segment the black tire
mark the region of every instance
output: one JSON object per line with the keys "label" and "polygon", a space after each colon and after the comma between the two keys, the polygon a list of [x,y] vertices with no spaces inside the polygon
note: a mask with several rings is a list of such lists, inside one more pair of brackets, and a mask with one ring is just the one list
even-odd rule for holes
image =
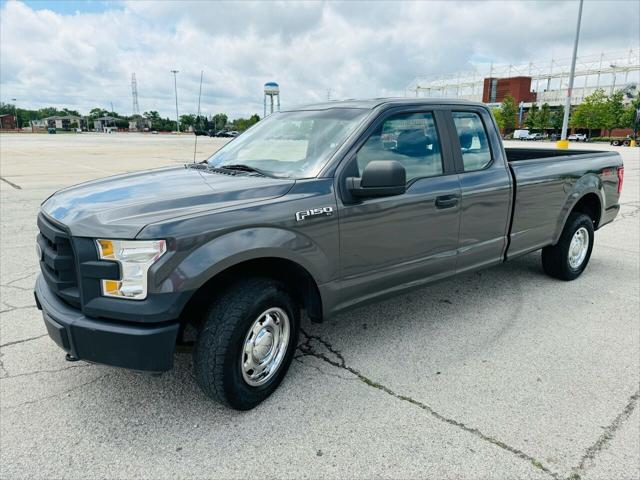
{"label": "black tire", "polygon": [[[194,352],[194,370],[197,383],[209,397],[236,410],[248,410],[255,407],[273,393],[285,376],[292,360],[298,341],[300,317],[300,308],[280,282],[264,278],[251,278],[234,284],[216,299],[208,310],[196,341]],[[245,381],[240,360],[245,340],[250,328],[261,314],[271,308],[281,308],[289,317],[289,339],[283,359],[273,376],[265,383],[259,386],[253,386]]]}
{"label": "black tire", "polygon": [[613,140],[612,143],[613,146],[618,146],[620,145],[620,141],[618,140]]}
{"label": "black tire", "polygon": [[[543,268],[546,274],[552,277],[567,281],[573,280],[580,276],[585,269],[589,261],[594,243],[594,227],[592,219],[588,215],[581,213],[575,212],[570,214],[564,228],[559,240],[556,245],[546,247],[542,249],[542,262]],[[570,263],[569,252],[571,243],[575,233],[581,228],[585,228],[588,234],[589,244],[587,250],[586,255],[580,264],[572,267]]]}

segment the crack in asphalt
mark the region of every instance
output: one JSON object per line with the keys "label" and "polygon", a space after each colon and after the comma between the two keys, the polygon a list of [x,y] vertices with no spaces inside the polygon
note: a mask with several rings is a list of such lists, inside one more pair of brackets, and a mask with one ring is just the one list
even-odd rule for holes
{"label": "crack in asphalt", "polygon": [[1,285],[6,286],[11,286],[12,284],[22,280],[24,280],[33,276],[37,274],[37,272],[33,272],[29,274],[10,281],[4,284]]}
{"label": "crack in asphalt", "polygon": [[22,188],[22,187],[14,183],[3,177],[0,177],[0,181],[1,180],[6,183],[12,187],[17,190],[21,190]]}
{"label": "crack in asphalt", "polygon": [[0,377],[0,380],[10,379],[20,377],[31,376],[43,373],[55,373],[78,368],[86,368],[91,366],[87,364],[88,365],[74,365],[65,367],[58,369],[46,369],[29,372],[12,375],[8,375],[7,369],[4,369],[7,374],[6,376]]}
{"label": "crack in asphalt", "polygon": [[8,308],[1,310],[0,309],[0,313],[6,313],[18,310],[31,309],[36,307],[35,305],[17,306],[12,305],[5,302],[3,302],[3,304],[10,308]]}
{"label": "crack in asphalt", "polygon": [[[0,352],[0,371],[4,372],[5,376],[8,375],[10,374],[4,365],[4,361],[2,359],[2,358],[4,355],[4,354]],[[1,378],[6,378],[4,377],[0,377]]]}
{"label": "crack in asphalt", "polygon": [[10,346],[35,340],[48,336],[48,334],[44,334],[37,336],[28,338],[5,343],[0,345],[0,348],[2,348]]}
{"label": "crack in asphalt", "polygon": [[30,405],[40,403],[47,400],[58,397],[62,396],[73,391],[94,383],[102,379],[112,375],[112,373],[106,373],[108,374],[101,375],[91,380],[75,386],[57,393],[36,399],[23,402],[15,405],[4,407],[5,410],[17,409],[26,405]]}
{"label": "crack in asphalt", "polygon": [[33,290],[33,288],[22,287],[20,286],[8,284],[0,284],[1,287],[15,289],[32,292]]}
{"label": "crack in asphalt", "polygon": [[620,211],[616,217],[612,222],[613,223],[624,220],[630,218],[634,218],[638,216],[640,212],[640,205],[638,205],[638,202],[628,202],[620,204],[622,206],[631,207],[631,211],[624,212]]}
{"label": "crack in asphalt", "polygon": [[[491,444],[509,452],[526,461],[553,478],[559,480],[560,478],[559,474],[546,467],[541,461],[517,448],[509,445],[484,433],[477,428],[468,426],[460,421],[447,417],[439,413],[427,404],[423,403],[408,396],[397,393],[388,387],[370,379],[354,368],[347,365],[344,356],[328,342],[320,337],[315,335],[311,335],[300,329],[302,334],[306,337],[305,341],[298,345],[298,349],[305,354],[315,357],[337,368],[343,369],[353,374],[362,382],[371,387],[379,390],[397,399],[411,404],[425,411],[438,420],[463,430]],[[319,352],[316,352],[311,345],[311,340],[315,340],[321,344],[330,352],[337,357],[338,361],[334,360]]]}
{"label": "crack in asphalt", "polygon": [[597,439],[595,443],[586,450],[578,466],[572,469],[573,475],[568,478],[572,479],[579,479],[581,473],[584,473],[588,468],[587,462],[592,462],[599,453],[607,448],[608,445],[625,421],[628,420],[636,407],[640,396],[640,389],[631,396],[622,412],[616,416],[612,423],[605,428],[601,436]]}

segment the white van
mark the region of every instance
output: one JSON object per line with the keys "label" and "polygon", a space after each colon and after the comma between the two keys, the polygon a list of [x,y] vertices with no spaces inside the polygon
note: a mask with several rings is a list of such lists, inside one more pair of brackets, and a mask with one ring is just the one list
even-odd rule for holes
{"label": "white van", "polygon": [[519,129],[514,131],[513,135],[513,139],[527,139],[529,136],[529,130],[525,129]]}

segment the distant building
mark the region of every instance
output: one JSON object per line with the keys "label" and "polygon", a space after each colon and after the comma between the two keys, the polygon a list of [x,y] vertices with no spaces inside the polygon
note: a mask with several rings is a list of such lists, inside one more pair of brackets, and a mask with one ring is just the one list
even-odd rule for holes
{"label": "distant building", "polygon": [[94,120],[94,130],[97,132],[108,132],[117,128],[116,125],[117,118],[110,116],[104,116]]}
{"label": "distant building", "polygon": [[67,116],[54,116],[48,117],[42,120],[47,128],[53,128],[65,130],[68,130],[72,128],[81,128],[86,129],[87,123],[83,117],[69,115]]}
{"label": "distant building", "polygon": [[511,95],[517,104],[521,102],[528,103],[536,101],[536,93],[531,91],[531,84],[532,78],[527,76],[517,76],[519,77],[501,78],[485,78],[483,84],[483,91],[482,102],[487,103],[499,103],[503,101],[506,96]]}
{"label": "distant building", "polygon": [[16,129],[16,119],[15,115],[11,114],[3,114],[1,115],[0,116],[0,129],[5,130],[12,130]]}
{"label": "distant building", "polygon": [[129,122],[129,131],[146,131],[150,130],[151,126],[151,121],[148,119],[140,115],[134,115]]}

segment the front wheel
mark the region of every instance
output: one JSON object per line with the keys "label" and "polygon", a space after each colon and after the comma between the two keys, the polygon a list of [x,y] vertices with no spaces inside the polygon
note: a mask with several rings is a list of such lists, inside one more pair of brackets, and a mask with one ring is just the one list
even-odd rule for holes
{"label": "front wheel", "polygon": [[209,397],[237,410],[248,410],[256,406],[273,393],[285,376],[297,345],[299,329],[299,307],[283,285],[271,279],[253,278],[236,283],[212,303],[199,334],[194,351],[194,368],[197,383]]}
{"label": "front wheel", "polygon": [[564,229],[557,244],[552,246],[548,246],[542,249],[542,263],[545,273],[552,277],[568,281],[576,279],[585,270],[590,258],[594,241],[594,225],[590,217],[581,213],[570,213]]}

